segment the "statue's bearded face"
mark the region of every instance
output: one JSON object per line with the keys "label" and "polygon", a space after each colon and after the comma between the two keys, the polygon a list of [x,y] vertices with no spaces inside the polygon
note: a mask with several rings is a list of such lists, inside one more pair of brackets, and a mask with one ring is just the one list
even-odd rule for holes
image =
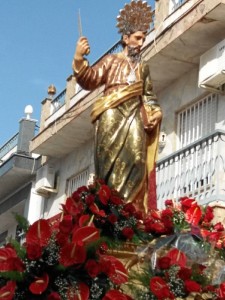
{"label": "statue's bearded face", "polygon": [[144,43],[146,36],[146,34],[145,33],[141,31],[138,31],[129,35],[125,35],[123,36],[123,40],[126,45],[127,49],[127,55],[132,58],[139,57],[141,49]]}

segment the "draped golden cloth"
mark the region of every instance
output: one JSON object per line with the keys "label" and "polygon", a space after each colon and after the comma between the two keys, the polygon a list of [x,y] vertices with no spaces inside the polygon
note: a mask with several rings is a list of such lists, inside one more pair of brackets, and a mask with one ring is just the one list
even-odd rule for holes
{"label": "draped golden cloth", "polygon": [[[115,189],[129,202],[133,203],[140,208],[147,212],[150,206],[155,206],[156,199],[149,199],[149,174],[153,171],[157,152],[159,125],[148,135],[144,129],[141,112],[142,102],[142,97],[144,89],[144,81],[138,69],[136,74],[138,81],[129,85],[126,82],[126,78],[129,73],[129,66],[127,62],[120,53],[108,56],[93,67],[89,67],[85,62],[81,71],[75,74],[78,82],[83,88],[91,89],[105,83],[105,95],[96,101],[91,114],[92,120],[95,125],[95,169],[96,177],[104,180],[106,184]],[[154,201],[154,205],[151,205],[151,201]],[[151,179],[155,180],[154,175]]]}

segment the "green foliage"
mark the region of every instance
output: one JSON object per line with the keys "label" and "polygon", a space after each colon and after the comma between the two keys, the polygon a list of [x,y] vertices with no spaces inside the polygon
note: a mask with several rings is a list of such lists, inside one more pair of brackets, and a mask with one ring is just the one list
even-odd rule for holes
{"label": "green foliage", "polygon": [[13,214],[19,226],[25,233],[27,232],[30,225],[28,221],[25,217],[22,216],[17,213],[13,212]]}

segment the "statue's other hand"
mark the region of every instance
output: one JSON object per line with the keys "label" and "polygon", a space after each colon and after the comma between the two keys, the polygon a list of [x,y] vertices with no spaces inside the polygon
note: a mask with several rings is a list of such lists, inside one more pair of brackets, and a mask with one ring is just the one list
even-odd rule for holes
{"label": "statue's other hand", "polygon": [[148,117],[149,122],[148,123],[145,127],[145,130],[148,132],[150,132],[161,122],[162,118],[162,112],[159,110],[155,112],[154,111],[152,115]]}

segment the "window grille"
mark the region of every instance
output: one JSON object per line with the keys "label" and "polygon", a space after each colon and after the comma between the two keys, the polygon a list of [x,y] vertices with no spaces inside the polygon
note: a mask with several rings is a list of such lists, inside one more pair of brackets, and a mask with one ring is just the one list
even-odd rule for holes
{"label": "window grille", "polygon": [[178,126],[177,130],[179,143],[178,144],[178,150],[201,138],[213,132],[215,128],[217,108],[217,94],[211,94],[192,105],[178,113]]}
{"label": "window grille", "polygon": [[69,196],[80,187],[86,185],[87,185],[89,178],[89,171],[90,170],[86,169],[85,170],[74,176],[69,179],[68,178],[67,185],[67,189],[66,193],[68,197]]}

